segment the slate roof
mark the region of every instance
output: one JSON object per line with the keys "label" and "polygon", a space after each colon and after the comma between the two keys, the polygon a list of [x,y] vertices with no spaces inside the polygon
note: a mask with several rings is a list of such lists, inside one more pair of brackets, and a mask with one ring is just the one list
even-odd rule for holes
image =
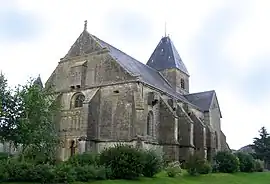
{"label": "slate roof", "polygon": [[100,39],[95,36],[91,35],[102,45],[100,46],[105,47],[109,49],[110,53],[109,53],[120,65],[121,66],[134,76],[138,76],[142,82],[143,82],[159,89],[167,93],[168,93],[176,98],[181,100],[185,102],[188,102],[182,95],[174,91],[170,85],[160,73],[154,69],[144,64],[130,56],[116,48],[107,43]]}
{"label": "slate roof", "polygon": [[158,45],[156,47],[154,51],[150,57],[147,63],[147,65],[159,71],[162,70],[172,68],[177,68],[181,71],[188,75],[189,75],[188,71],[179,54],[172,41],[169,37],[163,37],[160,41]]}
{"label": "slate roof", "polygon": [[[199,93],[187,95],[183,96],[182,94],[178,93],[173,89],[169,83],[155,68],[150,66],[150,64],[146,65],[137,60],[125,53],[102,40],[95,36],[91,34],[85,29],[80,35],[72,46],[69,51],[65,57],[72,57],[77,56],[83,54],[87,54],[90,50],[93,38],[98,44],[96,49],[102,48],[106,48],[110,51],[109,53],[116,61],[122,67],[133,76],[136,76],[142,82],[147,84],[168,94],[184,102],[188,103],[198,109],[203,110],[207,109],[210,105],[210,95],[206,92]],[[171,66],[172,67],[174,66],[180,69],[187,74],[188,73],[181,59],[172,42],[169,37],[162,38],[162,44],[167,45],[167,51],[173,56],[173,60],[169,59],[166,65],[167,67]],[[155,55],[155,52],[161,43],[160,43],[154,52],[151,57]],[[167,38],[170,41],[166,41]],[[166,55],[169,56],[170,54]]]}
{"label": "slate roof", "polygon": [[198,107],[203,111],[208,111],[210,109],[211,103],[213,99],[214,94],[215,96],[215,91],[213,90],[209,91],[202,92],[189,94],[188,95],[184,95],[185,98],[191,103],[197,106]]}

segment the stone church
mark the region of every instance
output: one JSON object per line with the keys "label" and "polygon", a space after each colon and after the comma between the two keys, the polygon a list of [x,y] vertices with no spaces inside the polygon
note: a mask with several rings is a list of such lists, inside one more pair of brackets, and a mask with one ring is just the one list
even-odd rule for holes
{"label": "stone church", "polygon": [[226,142],[226,137],[221,129],[221,112],[215,90],[196,93],[189,93],[189,81],[190,75],[170,37],[166,36],[161,39],[146,64],[144,64],[87,31],[87,22],[85,22],[84,29],[67,53],[60,61],[44,86],[53,90],[61,104],[61,110],[58,120],[59,129],[62,142],[59,156],[63,161],[75,154],[89,151],[100,152],[105,148],[120,143],[132,145],[149,149],[155,149],[163,154],[167,160],[186,160],[190,154],[196,152],[205,158],[210,160],[215,152],[219,150],[228,150],[229,148]]}

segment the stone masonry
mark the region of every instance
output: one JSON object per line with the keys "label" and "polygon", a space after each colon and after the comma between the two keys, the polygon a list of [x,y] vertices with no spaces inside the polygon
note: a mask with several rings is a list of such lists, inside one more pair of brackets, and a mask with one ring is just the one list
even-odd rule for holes
{"label": "stone masonry", "polygon": [[148,61],[146,65],[140,62],[116,48],[98,38],[87,31],[87,21],[83,31],[52,73],[45,85],[46,88],[53,89],[62,106],[57,123],[62,141],[62,145],[59,151],[59,158],[65,160],[74,154],[86,152],[99,152],[108,147],[113,146],[118,143],[122,143],[155,150],[163,154],[167,160],[186,160],[190,154],[196,152],[205,158],[211,159],[215,151],[229,149],[226,140],[226,136],[221,130],[221,113],[215,91],[209,91],[198,93],[189,93],[189,74],[174,45],[168,36],[162,38]]}

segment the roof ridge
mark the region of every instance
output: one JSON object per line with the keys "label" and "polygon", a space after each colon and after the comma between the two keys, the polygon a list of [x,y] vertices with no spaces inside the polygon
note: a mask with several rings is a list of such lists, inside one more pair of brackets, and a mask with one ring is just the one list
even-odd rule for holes
{"label": "roof ridge", "polygon": [[215,92],[215,90],[209,90],[207,91],[198,92],[194,93],[190,93],[186,95],[183,96],[195,95],[204,93]]}
{"label": "roof ridge", "polygon": [[157,73],[164,79],[167,84],[171,86],[171,84],[166,80],[162,74],[160,74],[160,72],[153,68],[141,62],[132,56],[131,56],[128,54],[124,52],[116,47],[115,47],[107,42],[99,38],[94,35],[91,36],[93,36],[99,40],[103,41],[104,42],[110,46],[126,55],[135,60],[139,63],[145,66],[151,70]]}

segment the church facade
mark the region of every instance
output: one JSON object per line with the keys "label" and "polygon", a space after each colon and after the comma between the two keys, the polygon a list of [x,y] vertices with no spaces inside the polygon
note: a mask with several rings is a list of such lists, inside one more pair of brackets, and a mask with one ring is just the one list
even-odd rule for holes
{"label": "church facade", "polygon": [[59,156],[63,161],[75,154],[90,151],[99,152],[118,143],[122,143],[159,151],[169,160],[186,160],[190,154],[196,152],[205,158],[210,159],[217,150],[229,150],[226,140],[226,136],[222,133],[220,120],[222,117],[215,90],[196,93],[189,93],[189,74],[172,41],[168,36],[162,38],[156,47],[147,63],[143,64],[130,56],[88,32],[86,22],[84,29],[66,55],[60,61],[46,83],[44,88],[50,88],[57,94],[57,98],[61,103],[61,111],[57,120],[62,142]]}

